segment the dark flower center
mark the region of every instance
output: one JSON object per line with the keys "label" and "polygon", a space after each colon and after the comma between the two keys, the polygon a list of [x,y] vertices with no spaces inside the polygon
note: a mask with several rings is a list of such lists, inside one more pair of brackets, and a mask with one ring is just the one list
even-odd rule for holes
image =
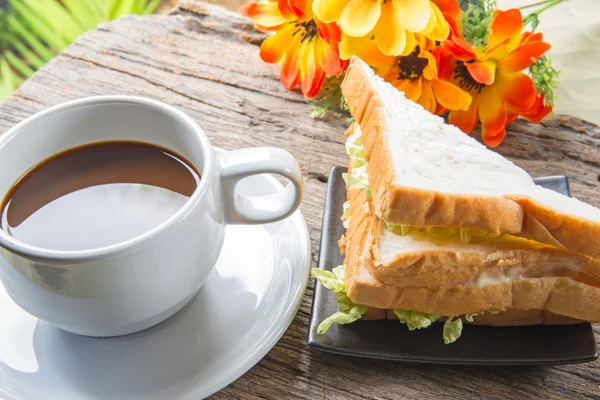
{"label": "dark flower center", "polygon": [[476,90],[479,94],[485,85],[474,80],[463,61],[457,61],[457,64],[454,70],[453,78],[458,81],[458,84],[460,88],[469,92],[472,90]]}
{"label": "dark flower center", "polygon": [[401,80],[409,80],[413,81],[421,77],[424,69],[428,63],[428,59],[418,57],[420,50],[418,45],[409,56],[402,56],[398,57],[397,62],[399,70],[398,79]]}
{"label": "dark flower center", "polygon": [[308,43],[317,35],[318,31],[316,24],[314,20],[309,20],[311,21],[306,21],[302,22],[298,21],[290,22],[292,24],[297,28],[292,35],[300,34],[301,38],[300,42],[301,44],[305,42]]}

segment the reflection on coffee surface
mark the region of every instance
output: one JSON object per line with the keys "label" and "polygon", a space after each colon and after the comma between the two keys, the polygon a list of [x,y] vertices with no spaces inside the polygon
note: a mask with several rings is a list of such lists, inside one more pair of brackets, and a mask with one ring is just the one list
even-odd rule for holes
{"label": "reflection on coffee surface", "polygon": [[2,202],[2,228],[12,236],[31,245],[56,250],[83,250],[108,246],[131,239],[156,227],[177,212],[196,189],[201,175],[182,157],[158,146],[137,142],[112,141],[96,143],[68,150],[43,161],[23,175],[11,188]]}

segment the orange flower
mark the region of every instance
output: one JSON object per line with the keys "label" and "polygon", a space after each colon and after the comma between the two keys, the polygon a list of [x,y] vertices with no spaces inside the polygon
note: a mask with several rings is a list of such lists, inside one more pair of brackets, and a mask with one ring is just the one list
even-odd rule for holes
{"label": "orange flower", "polygon": [[260,56],[266,63],[280,63],[280,80],[286,88],[293,89],[299,85],[305,98],[309,99],[317,96],[326,77],[339,75],[347,68],[348,62],[339,59],[338,45],[341,39],[341,33],[337,25],[333,23],[324,23],[313,17],[311,0],[271,0],[262,2],[252,1],[241,8],[241,14],[250,17],[260,30],[267,31],[275,31],[275,33],[264,41],[260,49]]}
{"label": "orange flower", "polygon": [[423,38],[410,55],[395,58],[392,66],[388,68],[377,68],[376,72],[387,81],[404,93],[406,97],[420,104],[427,110],[438,115],[443,114],[450,110],[467,110],[471,102],[471,95],[453,83],[446,80],[439,79],[438,70],[448,69],[439,63],[449,62],[448,56],[444,58],[440,47],[435,47],[435,43]]}
{"label": "orange flower", "polygon": [[532,78],[521,71],[528,67],[550,48],[549,44],[542,41],[542,33],[522,33],[522,18],[519,10],[513,9],[505,11],[496,11],[491,18],[487,43],[487,50],[483,51],[474,47],[455,34],[442,43],[442,48],[454,57],[450,62],[444,65],[444,70],[440,72],[440,79],[446,77],[471,94],[473,100],[467,111],[450,111],[449,122],[457,126],[466,133],[470,132],[479,120],[481,121],[483,141],[489,146],[495,147],[504,139],[506,126],[520,115],[532,121],[539,121],[551,111],[551,107],[545,106],[541,95],[538,96]]}

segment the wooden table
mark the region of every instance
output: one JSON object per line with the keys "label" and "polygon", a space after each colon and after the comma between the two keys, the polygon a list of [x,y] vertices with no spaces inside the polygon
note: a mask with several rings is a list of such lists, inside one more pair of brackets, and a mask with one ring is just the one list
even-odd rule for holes
{"label": "wooden table", "polygon": [[[347,125],[343,118],[320,121],[311,118],[309,107],[299,94],[287,91],[279,84],[277,67],[260,62],[257,45],[264,36],[254,30],[249,21],[217,6],[185,0],[169,16],[127,17],[101,26],[80,38],[62,54],[37,73],[0,107],[0,129],[4,131],[20,120],[51,105],[86,96],[106,94],[124,94],[146,96],[174,105],[190,115],[204,128],[214,145],[229,149],[263,145],[283,147],[293,153],[301,163],[305,180],[305,191],[302,209],[310,230],[314,265],[318,256],[321,219],[328,172],[332,166],[346,164],[343,133]],[[415,365],[338,356],[312,350],[306,344],[308,323],[314,283],[311,282],[299,312],[285,336],[261,362],[232,385],[215,395],[214,399],[398,399],[447,398],[452,399],[533,397],[563,399],[600,398],[600,363],[556,367],[496,368]],[[497,150],[535,176],[565,174],[569,176],[573,195],[600,207],[600,127],[577,119],[559,116],[540,125],[517,121],[511,125],[506,140]]]}

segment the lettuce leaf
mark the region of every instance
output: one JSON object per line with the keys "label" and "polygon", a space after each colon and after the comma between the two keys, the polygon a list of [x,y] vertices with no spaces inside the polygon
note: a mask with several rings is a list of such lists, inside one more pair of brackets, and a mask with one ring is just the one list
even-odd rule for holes
{"label": "lettuce leaf", "polygon": [[409,330],[412,331],[416,329],[421,329],[429,327],[432,323],[441,317],[440,315],[423,313],[415,311],[405,310],[394,310],[394,313],[398,318],[400,322],[406,324]]}
{"label": "lettuce leaf", "polygon": [[350,188],[351,190],[358,189],[364,189],[368,198],[371,199],[371,191],[369,185],[367,170],[367,162],[364,155],[364,148],[361,139],[361,131],[355,128],[355,132],[347,138],[345,146],[347,153],[353,162],[353,168],[351,174],[345,173],[342,175],[345,182]]}
{"label": "lettuce leaf", "polygon": [[327,271],[317,268],[311,268],[311,275],[321,284],[336,294],[336,301],[340,310],[321,322],[317,328],[317,333],[322,334],[326,333],[329,328],[335,323],[342,325],[351,323],[361,318],[366,311],[368,306],[358,305],[352,302],[345,292],[345,286],[344,282],[346,267],[345,265],[341,265],[332,269],[332,271]]}
{"label": "lettuce leaf", "polygon": [[476,313],[470,313],[465,315],[465,319],[469,322],[473,322],[473,318],[477,316],[483,315],[485,313],[483,312],[478,312]]}
{"label": "lettuce leaf", "polygon": [[343,205],[343,214],[341,218],[342,219],[344,228],[348,228],[350,220],[350,201],[345,201]]}
{"label": "lettuce leaf", "polygon": [[344,276],[345,272],[345,265],[342,271],[339,266],[330,271],[323,270],[319,268],[311,268],[311,276],[315,278],[320,283],[328,289],[332,290],[334,293],[345,292]]}
{"label": "lettuce leaf", "polygon": [[357,305],[346,311],[339,311],[333,314],[329,317],[322,321],[317,328],[317,333],[322,334],[326,333],[329,328],[335,323],[342,325],[348,324],[354,322],[362,317],[362,316],[366,311],[368,307],[364,306]]}
{"label": "lettuce leaf", "polygon": [[443,339],[445,344],[449,344],[454,342],[461,336],[463,325],[461,318],[453,319],[456,317],[448,317],[444,324],[443,331]]}

